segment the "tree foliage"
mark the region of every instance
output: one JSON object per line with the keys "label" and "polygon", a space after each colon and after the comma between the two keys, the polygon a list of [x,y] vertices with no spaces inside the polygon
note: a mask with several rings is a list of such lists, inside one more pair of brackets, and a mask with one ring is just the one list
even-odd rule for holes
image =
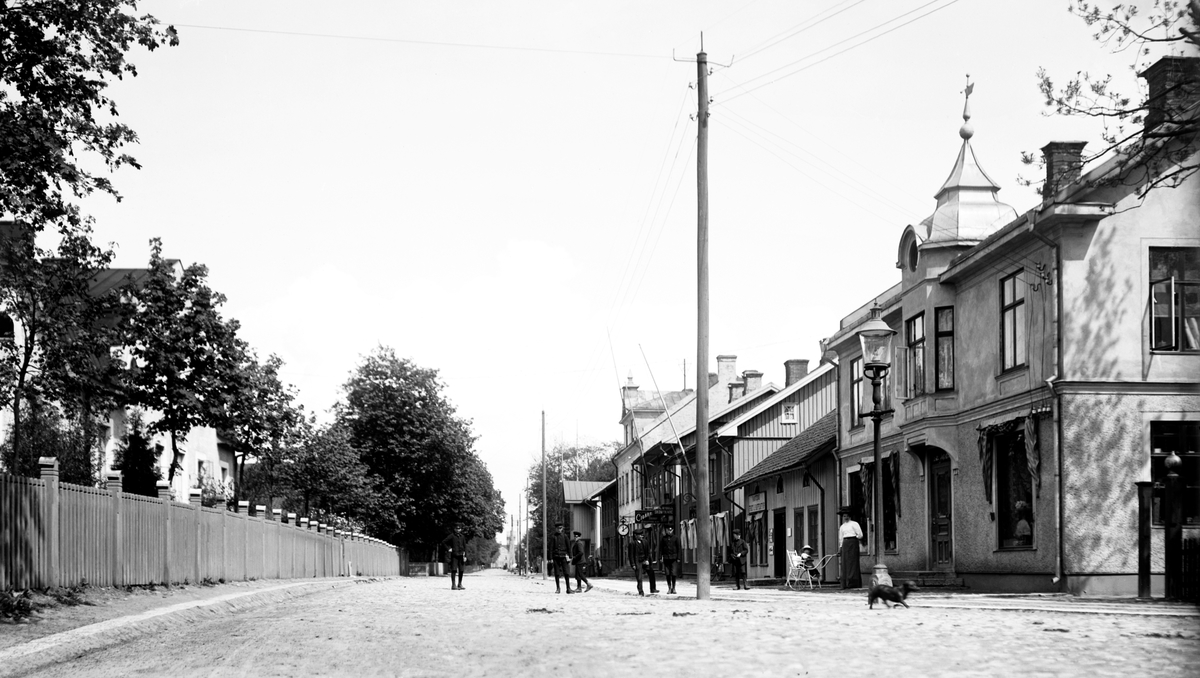
{"label": "tree foliage", "polygon": [[413,552],[432,552],[455,525],[463,525],[469,536],[492,537],[503,528],[503,503],[492,486],[492,479],[472,449],[475,441],[469,422],[458,417],[453,406],[444,398],[437,372],[397,357],[393,349],[381,346],[364,358],[344,385],[345,401],[337,406],[337,421],[349,431],[351,443],[372,473],[378,476],[391,496],[390,510],[368,526],[374,536],[408,544]]}
{"label": "tree foliage", "polygon": [[139,410],[134,410],[129,417],[126,431],[115,453],[113,467],[122,473],[122,487],[125,492],[147,496],[157,496],[157,482],[163,478],[158,464],[162,449],[155,445],[147,430],[143,415]]}
{"label": "tree foliage", "polygon": [[[570,446],[560,443],[547,453],[545,462],[546,512],[550,525],[566,521],[567,509],[564,499],[562,480],[608,482],[616,478],[616,468],[611,460],[621,445],[615,442],[605,444],[580,446]],[[543,530],[543,463],[539,457],[529,468],[526,498],[530,522],[528,543],[531,553],[540,555]]]}
{"label": "tree foliage", "polygon": [[279,375],[284,362],[273,353],[265,362],[260,362],[252,351],[239,346],[240,358],[235,369],[239,376],[231,386],[225,416],[225,425],[233,437],[240,460],[235,500],[245,482],[244,469],[247,456],[256,460],[255,469],[267,491],[267,506],[276,493],[272,490],[279,481],[278,473],[282,464],[289,460],[289,450],[294,449],[289,440],[304,421],[304,409],[295,402],[296,396],[293,387],[284,384]]}
{"label": "tree foliage", "polygon": [[[1048,111],[1056,115],[1089,117],[1103,120],[1102,143],[1084,158],[1084,162],[1114,154],[1117,169],[1102,181],[1107,185],[1137,186],[1140,195],[1158,187],[1175,187],[1200,169],[1200,162],[1194,146],[1200,123],[1195,111],[1178,104],[1185,101],[1195,102],[1200,91],[1200,74],[1194,61],[1185,72],[1154,98],[1143,92],[1134,97],[1113,83],[1113,74],[1094,75],[1082,70],[1060,82],[1044,69],[1037,71],[1038,85]],[[1130,68],[1135,74],[1144,72],[1165,48],[1188,56],[1200,56],[1200,0],[1150,0],[1110,4],[1089,0],[1076,0],[1068,9],[1094,30],[1093,39],[1112,52],[1129,56]],[[1033,153],[1022,153],[1025,164],[1041,163]],[[1147,127],[1146,119],[1149,114],[1158,122]]]}
{"label": "tree foliage", "polygon": [[85,223],[71,200],[99,191],[119,197],[110,179],[84,168],[84,158],[100,159],[109,172],[125,165],[138,167],[137,161],[122,150],[138,139],[132,128],[116,121],[117,103],[105,93],[112,80],[137,75],[136,67],[125,56],[137,45],[152,51],[161,45],[177,45],[178,39],[174,27],[163,27],[152,15],[136,15],[137,0],[93,0],[65,2],[45,0],[6,0],[0,3],[0,150],[0,213],[37,228],[57,220],[74,227]]}

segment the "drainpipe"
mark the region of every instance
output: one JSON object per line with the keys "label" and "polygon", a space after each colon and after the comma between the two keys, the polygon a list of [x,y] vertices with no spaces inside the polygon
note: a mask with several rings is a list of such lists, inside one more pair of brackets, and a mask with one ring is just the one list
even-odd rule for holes
{"label": "drainpipe", "polygon": [[1060,245],[1037,231],[1037,211],[1030,214],[1028,231],[1053,250],[1055,266],[1055,293],[1052,297],[1054,305],[1051,316],[1054,320],[1055,328],[1054,341],[1055,373],[1045,380],[1051,394],[1055,460],[1055,508],[1054,512],[1056,539],[1055,574],[1051,582],[1057,585],[1061,583],[1064,577],[1063,554],[1064,549],[1063,508],[1063,466],[1061,398],[1054,385],[1061,377],[1063,361],[1062,323],[1061,310],[1063,302],[1062,267],[1062,257]]}

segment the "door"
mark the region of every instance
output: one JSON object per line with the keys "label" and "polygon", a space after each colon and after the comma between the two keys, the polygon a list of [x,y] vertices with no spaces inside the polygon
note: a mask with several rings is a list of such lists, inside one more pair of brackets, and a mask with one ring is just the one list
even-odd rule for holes
{"label": "door", "polygon": [[772,541],[774,578],[785,578],[787,572],[786,549],[786,515],[784,509],[776,509],[773,514],[773,537]]}
{"label": "door", "polygon": [[792,543],[792,549],[799,553],[803,546],[806,544],[804,531],[805,519],[804,508],[797,508],[794,510],[793,531],[794,537]]}
{"label": "door", "polygon": [[930,460],[929,475],[930,479],[931,549],[931,565],[934,570],[953,571],[952,534],[952,497],[951,466],[949,457],[942,453]]}

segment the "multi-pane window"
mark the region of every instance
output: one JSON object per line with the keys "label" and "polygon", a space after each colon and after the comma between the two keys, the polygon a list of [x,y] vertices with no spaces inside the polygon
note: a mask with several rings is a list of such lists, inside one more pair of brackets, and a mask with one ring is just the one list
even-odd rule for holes
{"label": "multi-pane window", "polygon": [[1006,370],[1026,364],[1026,332],[1025,285],[1019,278],[1020,271],[1001,280],[1000,289],[1001,317],[1000,328],[1002,369]]}
{"label": "multi-pane window", "polygon": [[925,393],[925,373],[924,364],[925,332],[924,313],[920,313],[905,322],[905,336],[906,344],[909,350],[908,372],[906,376],[911,395],[915,397]]}
{"label": "multi-pane window", "polygon": [[851,361],[850,370],[850,387],[851,427],[856,427],[862,424],[863,394],[863,365],[862,358],[855,358]]}
{"label": "multi-pane window", "polygon": [[993,434],[991,441],[996,472],[996,517],[1001,548],[1025,548],[1033,545],[1032,534],[1034,522],[1032,495],[1033,491],[1032,473],[1029,467],[1024,433],[1018,426],[1005,431]]}
{"label": "multi-pane window", "polygon": [[1151,348],[1157,351],[1200,351],[1200,248],[1167,248],[1151,247],[1149,253],[1151,301]]}
{"label": "multi-pane window", "polygon": [[782,407],[781,422],[783,424],[794,424],[798,423],[798,403],[784,403]]}
{"label": "multi-pane window", "polygon": [[708,460],[708,467],[709,471],[708,476],[708,492],[710,496],[715,495],[716,465],[716,458],[715,454],[710,454]]}
{"label": "multi-pane window", "polygon": [[1165,480],[1167,475],[1166,460],[1173,452],[1183,461],[1176,473],[1180,476],[1183,496],[1182,522],[1186,525],[1200,524],[1200,421],[1151,421],[1150,426],[1151,448],[1151,479],[1153,483],[1153,520],[1155,524],[1164,524],[1161,505],[1165,492]]}
{"label": "multi-pane window", "polygon": [[935,309],[935,334],[936,390],[954,390],[954,307],[943,307]]}

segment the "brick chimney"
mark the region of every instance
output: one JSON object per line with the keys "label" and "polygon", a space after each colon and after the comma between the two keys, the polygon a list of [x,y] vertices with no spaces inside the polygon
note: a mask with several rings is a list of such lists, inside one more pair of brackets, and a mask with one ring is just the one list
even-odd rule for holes
{"label": "brick chimney", "polygon": [[742,373],[743,381],[745,385],[745,394],[753,393],[761,388],[762,384],[762,380],[763,372],[755,370],[747,370]]}
{"label": "brick chimney", "polygon": [[719,380],[727,383],[736,380],[736,355],[718,355],[717,358],[718,372],[717,372]]}
{"label": "brick chimney", "polygon": [[729,397],[728,402],[731,403],[743,397],[746,391],[746,386],[744,382],[740,381],[732,381],[728,383]]}
{"label": "brick chimney", "polygon": [[1053,141],[1041,148],[1046,168],[1046,179],[1041,193],[1045,199],[1051,198],[1062,188],[1078,180],[1081,175],[1083,149],[1087,142],[1075,141]]}
{"label": "brick chimney", "polygon": [[640,387],[634,383],[631,372],[627,378],[627,382],[622,388],[622,393],[623,407],[626,408],[636,400]]}
{"label": "brick chimney", "polygon": [[1162,123],[1173,121],[1191,104],[1195,102],[1200,91],[1200,57],[1165,56],[1138,75],[1147,81],[1148,92],[1144,122],[1144,131],[1149,132]]}
{"label": "brick chimney", "polygon": [[785,387],[791,385],[807,376],[809,359],[791,359],[784,362],[785,372]]}

